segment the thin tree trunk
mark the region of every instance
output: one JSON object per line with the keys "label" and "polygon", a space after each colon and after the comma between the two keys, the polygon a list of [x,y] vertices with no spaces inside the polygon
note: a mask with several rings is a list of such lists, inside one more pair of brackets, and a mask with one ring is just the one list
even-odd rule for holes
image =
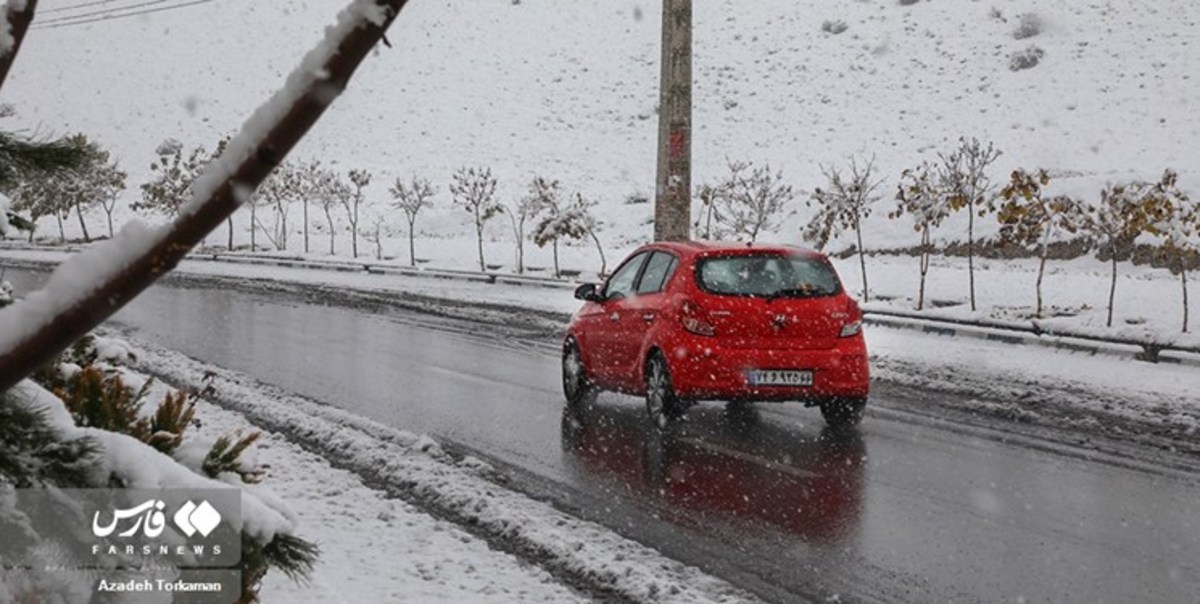
{"label": "thin tree trunk", "polygon": [[1049,229],[1047,229],[1047,233],[1042,242],[1039,255],[1040,259],[1039,270],[1036,285],[1037,301],[1035,317],[1041,318],[1043,309],[1043,300],[1042,287],[1044,276],[1044,270],[1046,262],[1047,250],[1047,242],[1049,235]]}
{"label": "thin tree trunk", "polygon": [[554,275],[556,278],[561,276],[561,273],[559,265],[558,244],[557,238],[553,240],[552,250],[553,248]]}
{"label": "thin tree trunk", "polygon": [[1186,334],[1189,330],[1189,313],[1187,281],[1187,273],[1183,255],[1181,253],[1180,258],[1180,269],[1183,298],[1183,317],[1182,332]]}
{"label": "thin tree trunk", "polygon": [[607,273],[606,268],[607,268],[605,255],[600,241],[595,233],[592,229],[588,229],[588,232],[596,245],[599,253],[602,264],[600,274],[603,275]]}
{"label": "thin tree trunk", "polygon": [[1118,263],[1116,253],[1116,245],[1115,241],[1110,241],[1110,250],[1112,254],[1111,260],[1112,264],[1110,290],[1108,304],[1107,322],[1106,326],[1111,328],[1113,323],[1113,318],[1115,298],[1115,292],[1117,280]]}
{"label": "thin tree trunk", "polygon": [[308,209],[309,205],[306,197],[303,202],[303,222],[304,250],[306,254],[310,252],[309,235],[309,222]]}
{"label": "thin tree trunk", "polygon": [[857,239],[863,288],[863,302],[869,302],[869,292],[866,268],[865,265],[865,250],[863,245],[860,220],[856,215],[854,223]]}
{"label": "thin tree trunk", "polygon": [[414,230],[415,216],[414,219],[410,219],[408,233],[410,257],[410,266],[416,267],[415,258],[415,237]]}
{"label": "thin tree trunk", "polygon": [[114,237],[114,232],[112,215],[112,211],[106,208],[106,212],[108,229],[110,234],[110,239]]}
{"label": "thin tree trunk", "polygon": [[329,211],[326,207],[325,212],[329,228],[330,248],[329,255],[335,255],[335,228]]}
{"label": "thin tree trunk", "polygon": [[256,233],[258,228],[258,224],[256,218],[256,204],[254,200],[250,200],[249,204],[250,208],[251,218],[250,243],[251,251],[252,253],[256,251]]}
{"label": "thin tree trunk", "polygon": [[227,218],[228,230],[228,241],[227,250],[232,251],[234,247],[234,229],[232,215]]}
{"label": "thin tree trunk", "polygon": [[969,293],[971,309],[973,312],[977,310],[976,301],[973,256],[974,258],[974,241],[973,236],[974,214],[974,201],[972,200],[968,205],[968,248],[967,252],[968,258],[969,286]]}
{"label": "thin tree trunk", "polygon": [[706,214],[705,235],[705,239],[711,239],[711,224],[714,208],[715,200],[707,204]]}
{"label": "thin tree trunk", "polygon": [[86,243],[90,243],[91,239],[87,229],[83,214],[82,204],[77,202],[75,207],[81,228],[83,237]]}
{"label": "thin tree trunk", "polygon": [[483,249],[483,228],[482,223],[477,221],[476,225],[477,229],[478,259],[481,272],[486,272],[486,268]]}
{"label": "thin tree trunk", "polygon": [[930,263],[930,232],[928,224],[923,227],[922,236],[922,247],[920,261],[920,280],[919,295],[917,309],[918,311],[923,310],[926,282],[926,278]]}
{"label": "thin tree trunk", "polygon": [[66,243],[62,214],[56,210],[55,214],[57,222],[58,227],[60,232],[60,243]]}
{"label": "thin tree trunk", "polygon": [[356,201],[352,214],[353,214],[351,221],[352,243],[352,257],[356,259],[358,258],[357,247],[357,243],[358,205]]}

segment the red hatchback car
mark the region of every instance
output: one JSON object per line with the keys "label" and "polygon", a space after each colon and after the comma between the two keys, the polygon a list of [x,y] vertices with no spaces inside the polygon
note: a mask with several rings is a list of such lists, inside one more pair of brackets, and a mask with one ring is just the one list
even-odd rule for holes
{"label": "red hatchback car", "polygon": [[586,302],[569,324],[563,346],[562,367],[564,393],[570,406],[589,403],[600,389],[645,396],[649,417],[660,427],[698,400],[722,400],[738,402],[797,401],[820,407],[827,424],[854,425],[861,419],[869,391],[869,368],[860,307],[845,291],[829,259],[816,251],[787,246],[701,242],[662,242],[641,247],[621,264],[602,287],[587,283],[576,290],[575,297]]}

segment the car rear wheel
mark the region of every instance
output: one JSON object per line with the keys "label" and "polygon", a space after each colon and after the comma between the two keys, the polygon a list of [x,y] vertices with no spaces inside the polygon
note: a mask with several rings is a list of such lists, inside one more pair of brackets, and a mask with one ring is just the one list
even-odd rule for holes
{"label": "car rear wheel", "polygon": [[655,353],[648,360],[646,370],[646,403],[648,415],[652,425],[660,429],[665,428],[670,420],[679,417],[683,411],[683,405],[675,393],[665,359],[659,354]]}
{"label": "car rear wheel", "polygon": [[565,343],[562,358],[562,379],[564,396],[569,407],[576,408],[591,404],[595,399],[598,392],[587,376],[580,351],[575,341],[571,339]]}
{"label": "car rear wheel", "polygon": [[822,415],[828,425],[832,427],[847,427],[854,426],[860,423],[863,416],[866,404],[866,398],[836,398],[821,403],[820,407]]}

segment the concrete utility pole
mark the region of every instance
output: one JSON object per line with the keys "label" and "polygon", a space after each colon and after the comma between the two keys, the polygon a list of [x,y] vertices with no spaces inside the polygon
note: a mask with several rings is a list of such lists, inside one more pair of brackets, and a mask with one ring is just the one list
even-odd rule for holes
{"label": "concrete utility pole", "polygon": [[663,0],[660,96],[654,236],[657,240],[690,240],[692,72],[692,0]]}

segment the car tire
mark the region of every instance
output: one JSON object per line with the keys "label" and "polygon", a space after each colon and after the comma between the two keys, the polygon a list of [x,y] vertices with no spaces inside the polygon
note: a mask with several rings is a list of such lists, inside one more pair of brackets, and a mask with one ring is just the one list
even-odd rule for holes
{"label": "car tire", "polygon": [[677,418],[683,414],[684,406],[676,394],[670,378],[670,373],[665,360],[661,354],[653,353],[647,361],[645,374],[646,386],[646,405],[648,414],[652,427],[658,429],[666,428],[670,420]]}
{"label": "car tire", "polygon": [[562,359],[562,378],[563,390],[567,406],[576,409],[589,405],[594,402],[598,391],[587,376],[581,353],[577,344],[574,339],[569,339],[564,343]]}
{"label": "car tire", "polygon": [[867,400],[866,398],[835,398],[821,403],[820,407],[822,415],[827,425],[835,428],[856,426],[861,422],[864,412]]}

